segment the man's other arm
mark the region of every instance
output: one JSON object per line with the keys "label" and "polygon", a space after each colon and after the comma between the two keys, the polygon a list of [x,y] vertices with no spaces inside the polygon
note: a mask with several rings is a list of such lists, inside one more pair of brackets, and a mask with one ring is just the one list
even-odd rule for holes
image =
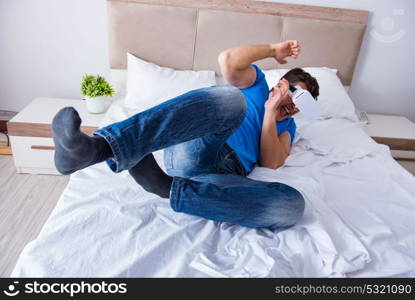
{"label": "man's other arm", "polygon": [[222,51],[218,57],[218,62],[223,76],[226,82],[240,89],[250,87],[255,82],[256,76],[256,71],[250,66],[254,62],[269,57],[273,57],[278,63],[283,64],[287,63],[286,57],[297,58],[300,52],[300,47],[298,41],[294,40],[288,40],[280,43],[263,45],[250,45],[232,48]]}
{"label": "man's other arm", "polygon": [[259,166],[272,169],[277,169],[283,165],[290,152],[291,148],[290,142],[291,140],[290,135],[287,131],[283,132],[279,137],[277,134],[277,125],[274,118],[269,117],[265,115],[263,123],[260,141],[260,155]]}
{"label": "man's other arm", "polygon": [[288,114],[282,106],[281,102],[287,95],[289,87],[288,81],[285,79],[281,79],[272,91],[270,92],[268,100],[264,103],[265,111],[260,140],[260,153],[259,162],[260,166],[273,169],[276,169],[283,165],[285,160],[289,154],[291,149],[291,139],[290,134],[286,131],[278,136],[277,126],[277,122],[285,119],[295,114],[298,110],[293,110]]}
{"label": "man's other arm", "polygon": [[250,45],[248,46],[244,46],[228,49],[221,52],[218,57],[218,61],[223,77],[226,82],[240,89],[249,87],[255,82],[256,76],[256,70],[250,66],[255,61],[270,57],[275,57],[276,53],[275,47],[272,45]]}

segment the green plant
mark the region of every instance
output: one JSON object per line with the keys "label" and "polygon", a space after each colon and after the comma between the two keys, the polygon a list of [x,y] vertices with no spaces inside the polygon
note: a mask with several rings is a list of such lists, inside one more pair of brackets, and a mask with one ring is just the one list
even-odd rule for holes
{"label": "green plant", "polygon": [[81,91],[82,95],[92,98],[103,96],[111,97],[114,95],[115,91],[113,87],[107,82],[105,78],[99,75],[95,76],[87,74],[85,74],[82,81],[81,86]]}

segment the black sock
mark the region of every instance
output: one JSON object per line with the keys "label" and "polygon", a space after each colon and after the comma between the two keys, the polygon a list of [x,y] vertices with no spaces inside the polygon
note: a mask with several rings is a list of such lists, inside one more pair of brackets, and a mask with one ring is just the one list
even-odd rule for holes
{"label": "black sock", "polygon": [[109,144],[101,136],[89,136],[80,131],[81,120],[77,111],[71,107],[65,107],[58,112],[53,119],[52,124],[52,133],[55,146],[55,165],[59,172],[63,174],[70,174],[76,171],[105,160],[113,155]]}
{"label": "black sock", "polygon": [[106,140],[102,137],[97,135],[94,135],[90,137],[93,141],[93,143],[97,149],[101,149],[100,150],[97,154],[97,162],[101,162],[111,157],[113,157],[113,153],[110,146]]}
{"label": "black sock", "polygon": [[148,192],[156,194],[163,198],[169,198],[170,194],[170,190],[173,178],[169,176],[159,167],[152,153],[151,153],[146,156],[136,165],[128,171],[138,184],[142,186]]}

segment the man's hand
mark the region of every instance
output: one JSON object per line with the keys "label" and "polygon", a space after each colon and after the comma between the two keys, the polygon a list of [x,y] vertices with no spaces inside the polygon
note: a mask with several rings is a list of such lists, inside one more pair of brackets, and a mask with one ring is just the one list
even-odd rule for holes
{"label": "man's hand", "polygon": [[278,112],[275,117],[275,119],[277,122],[282,121],[289,117],[291,117],[300,111],[299,110],[294,104],[288,104],[286,105],[282,104],[277,108]]}
{"label": "man's hand", "polygon": [[287,80],[283,78],[277,84],[277,85],[272,88],[269,94],[269,98],[268,99],[265,103],[265,109],[266,113],[275,113],[275,112],[282,101],[286,96],[288,93],[289,88],[289,84]]}
{"label": "man's hand", "polygon": [[298,41],[296,40],[288,40],[277,44],[273,44],[270,46],[274,49],[275,53],[275,54],[274,58],[281,64],[286,64],[287,62],[288,61],[284,58],[291,57],[295,59],[299,56],[300,52],[300,46]]}
{"label": "man's hand", "polygon": [[286,79],[282,79],[270,92],[268,100],[264,103],[265,110],[265,114],[270,117],[277,122],[277,121],[281,121],[299,112],[299,111],[291,101],[286,101],[288,98],[287,93],[288,95],[289,84]]}

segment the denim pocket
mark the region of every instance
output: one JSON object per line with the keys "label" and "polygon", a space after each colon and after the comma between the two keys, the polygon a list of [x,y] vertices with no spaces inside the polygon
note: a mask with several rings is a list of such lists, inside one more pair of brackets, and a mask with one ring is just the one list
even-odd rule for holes
{"label": "denim pocket", "polygon": [[244,167],[240,161],[235,151],[234,151],[226,142],[220,151],[219,151],[217,159],[216,168],[217,172],[223,174],[234,174],[242,176],[247,176],[246,171]]}

